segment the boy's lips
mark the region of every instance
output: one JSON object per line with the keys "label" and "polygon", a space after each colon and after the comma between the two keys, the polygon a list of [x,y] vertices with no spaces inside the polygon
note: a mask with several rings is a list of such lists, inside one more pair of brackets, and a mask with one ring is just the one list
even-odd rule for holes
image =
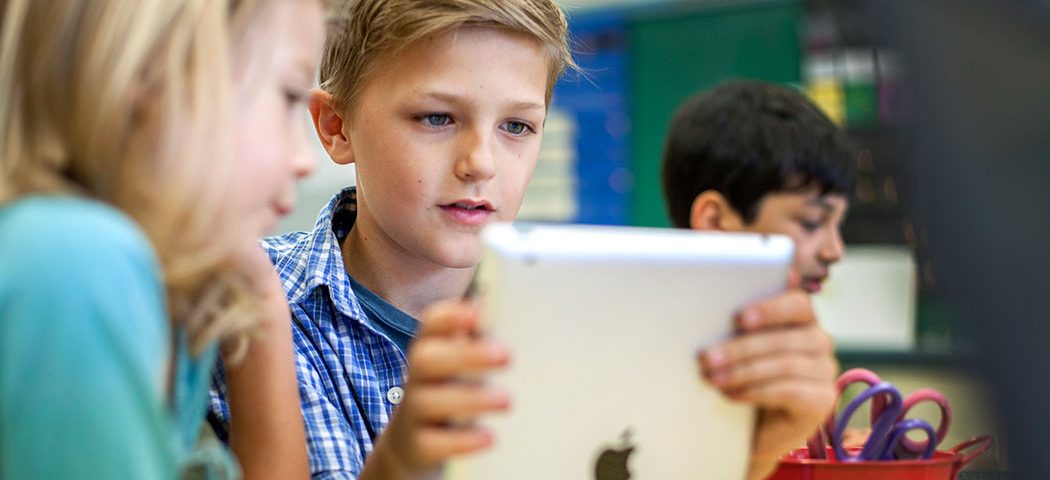
{"label": "boy's lips", "polygon": [[813,294],[819,293],[821,291],[823,282],[827,279],[826,275],[822,276],[812,277],[806,277],[803,279],[802,286],[808,293]]}
{"label": "boy's lips", "polygon": [[462,199],[440,205],[439,206],[446,215],[456,223],[468,226],[480,226],[484,224],[495,211],[491,204],[485,200],[475,199]]}

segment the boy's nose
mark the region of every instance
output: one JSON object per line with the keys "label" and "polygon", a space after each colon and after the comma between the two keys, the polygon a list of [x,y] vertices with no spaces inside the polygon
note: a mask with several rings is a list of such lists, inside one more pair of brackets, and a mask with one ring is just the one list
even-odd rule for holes
{"label": "boy's nose", "polygon": [[838,262],[843,257],[845,248],[840,232],[838,228],[832,227],[831,231],[821,246],[819,253],[822,261],[827,264],[832,264]]}
{"label": "boy's nose", "polygon": [[495,173],[495,157],[493,152],[494,142],[486,132],[478,131],[466,131],[461,142],[461,151],[455,165],[455,175],[463,181],[478,182],[492,178]]}

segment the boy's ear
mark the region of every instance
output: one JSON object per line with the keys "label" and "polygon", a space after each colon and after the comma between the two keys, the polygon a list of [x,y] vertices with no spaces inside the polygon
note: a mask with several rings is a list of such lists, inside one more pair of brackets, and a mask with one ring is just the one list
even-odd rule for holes
{"label": "boy's ear", "polygon": [[722,194],[713,190],[708,190],[699,194],[693,201],[690,216],[690,226],[691,230],[708,231],[738,231],[743,229],[744,225],[743,220]]}
{"label": "boy's ear", "polygon": [[345,122],[342,114],[337,107],[331,94],[321,89],[315,89],[310,93],[309,109],[314,126],[319,139],[327,152],[334,162],[338,164],[349,164],[354,162],[353,153],[349,139],[344,130]]}

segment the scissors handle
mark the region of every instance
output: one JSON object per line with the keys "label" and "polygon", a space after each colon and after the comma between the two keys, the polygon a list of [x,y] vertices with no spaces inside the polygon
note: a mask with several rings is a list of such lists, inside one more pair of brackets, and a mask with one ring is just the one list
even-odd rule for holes
{"label": "scissors handle", "polygon": [[895,453],[895,448],[899,443],[907,439],[906,435],[909,431],[916,430],[921,430],[925,432],[927,436],[925,447],[920,453],[919,458],[923,460],[929,459],[933,456],[937,443],[937,436],[932,426],[924,420],[913,418],[909,418],[896,423],[893,428],[889,436],[881,456],[882,460],[893,460],[901,457]]}
{"label": "scissors handle", "polygon": [[[941,392],[933,389],[924,388],[915,391],[905,398],[901,411],[897,419],[899,421],[903,420],[914,406],[923,402],[933,402],[939,407],[940,415],[940,421],[936,429],[936,436],[929,438],[938,440],[934,447],[946,438],[952,419],[952,414],[949,402]],[[899,445],[902,453],[914,455],[926,451],[928,441],[916,442],[904,436]]]}
{"label": "scissors handle", "polygon": [[[837,380],[836,385],[839,396],[836,400],[836,405],[848,386],[857,383],[865,383],[870,388],[882,382],[881,378],[873,371],[863,368],[853,368],[841,374]],[[816,432],[809,440],[807,444],[811,453],[817,451],[816,455],[823,455],[812,458],[825,458],[824,448],[813,450],[818,441],[822,444],[832,437],[835,426],[835,415],[833,411],[826,419],[822,427],[823,431]],[[874,423],[875,419],[886,409],[886,399],[881,395],[872,399],[870,422]]]}
{"label": "scissors handle", "polygon": [[[887,447],[887,442],[896,422],[896,418],[901,410],[903,401],[899,391],[887,382],[881,382],[864,391],[852,400],[848,404],[839,417],[834,428],[831,433],[831,444],[838,460],[848,462],[875,460],[881,459]],[[843,436],[851,418],[864,403],[871,400],[874,406],[875,398],[882,398],[885,403],[888,396],[888,401],[883,412],[874,419],[871,425],[871,433],[858,455],[849,455],[843,445]]]}
{"label": "scissors handle", "polygon": [[[835,411],[832,410],[821,425],[807,440],[807,445],[810,458],[815,459],[826,459],[827,455],[825,448],[835,427]],[[855,368],[842,373],[837,380],[836,384],[839,396],[836,400],[836,405],[847,387],[855,383],[862,382],[871,387],[881,382],[880,377],[872,371],[864,368]],[[885,406],[885,400],[880,397],[873,402],[872,420]]]}
{"label": "scissors handle", "polygon": [[837,381],[837,388],[841,391],[851,384],[861,382],[868,384],[870,387],[882,382],[881,378],[877,374],[870,370],[862,368],[853,368],[841,374]]}

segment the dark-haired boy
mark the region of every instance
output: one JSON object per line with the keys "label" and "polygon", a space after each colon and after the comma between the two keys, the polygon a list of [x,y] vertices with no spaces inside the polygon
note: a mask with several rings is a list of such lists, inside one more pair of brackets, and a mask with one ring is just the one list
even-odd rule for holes
{"label": "dark-haired boy", "polygon": [[[818,293],[831,265],[841,259],[845,250],[839,229],[849,207],[849,194],[854,187],[853,151],[844,133],[801,93],[788,87],[758,81],[741,81],[724,84],[686,100],[672,120],[663,158],[663,188],[673,226],[708,231],[736,231],[785,234],[793,239],[796,245],[792,282],[809,293]],[[734,383],[750,388],[792,384],[795,389],[811,380],[813,392],[824,391],[828,377],[814,374],[808,379],[798,377],[804,369],[785,370],[793,364],[800,366],[808,356],[814,364],[825,366],[831,343],[817,323],[799,324],[780,330],[739,336],[735,342],[775,341],[796,352],[791,362],[768,353],[758,358],[740,359],[731,373],[711,365],[709,351],[701,358],[706,377],[725,391],[732,392]],[[794,429],[794,445],[789,434],[771,440],[765,447],[762,443],[765,429],[759,429],[756,450],[779,454],[801,443],[812,431],[801,418],[793,422],[784,422],[784,429]],[[763,411],[766,422],[771,412]]]}

